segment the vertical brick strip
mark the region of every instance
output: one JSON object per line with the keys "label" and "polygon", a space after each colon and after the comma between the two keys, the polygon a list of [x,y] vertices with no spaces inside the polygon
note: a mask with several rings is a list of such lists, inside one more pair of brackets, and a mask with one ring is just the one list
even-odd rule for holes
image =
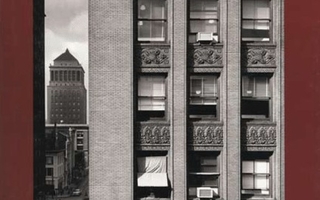
{"label": "vertical brick strip", "polygon": [[240,101],[241,97],[240,92],[241,68],[240,63],[240,46],[241,40],[240,36],[241,18],[240,12],[241,4],[241,0],[229,0],[227,7],[227,39],[226,37],[227,59],[226,69],[227,75],[227,119],[226,123],[227,135],[227,142],[226,146],[227,150],[227,194],[227,199],[232,200],[240,200],[240,177],[241,173],[240,168],[240,109]]}
{"label": "vertical brick strip", "polygon": [[90,158],[89,188],[90,192],[90,199],[95,200],[120,199],[128,200],[133,198],[133,164],[132,160],[133,156],[133,121],[132,112],[133,108],[132,101],[133,60],[132,55],[133,50],[132,35],[133,31],[132,26],[132,1],[126,0],[97,0],[95,1],[89,1],[89,64],[89,86],[90,134],[89,138]]}
{"label": "vertical brick strip", "polygon": [[187,93],[186,95],[187,73],[187,64],[186,60],[187,52],[187,12],[187,1],[183,0],[173,0],[173,35],[172,40],[173,64],[172,68],[173,74],[172,78],[173,86],[173,102],[172,106],[173,112],[172,118],[173,132],[173,174],[173,179],[174,199],[177,200],[187,199],[187,177],[186,179],[187,162],[186,158],[187,154],[187,131],[186,112],[187,108],[186,103]]}

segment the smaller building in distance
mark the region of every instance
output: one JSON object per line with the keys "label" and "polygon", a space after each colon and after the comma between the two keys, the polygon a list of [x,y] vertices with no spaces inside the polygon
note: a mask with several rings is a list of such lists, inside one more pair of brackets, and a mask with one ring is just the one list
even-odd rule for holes
{"label": "smaller building in distance", "polygon": [[48,92],[48,100],[47,104],[48,112],[47,119],[48,119],[47,123],[51,124],[58,123],[62,122],[68,124],[86,124],[86,117],[87,113],[86,108],[86,89],[84,85],[84,69],[76,58],[67,50],[55,59],[53,65],[49,65],[50,71],[50,80],[47,92]]}
{"label": "smaller building in distance", "polygon": [[89,128],[87,124],[58,124],[47,124],[45,128],[46,148],[45,152],[46,156],[46,185],[47,187],[46,194],[66,194],[69,189],[73,186],[78,184],[86,178],[88,174],[89,161],[88,142],[89,132]]}

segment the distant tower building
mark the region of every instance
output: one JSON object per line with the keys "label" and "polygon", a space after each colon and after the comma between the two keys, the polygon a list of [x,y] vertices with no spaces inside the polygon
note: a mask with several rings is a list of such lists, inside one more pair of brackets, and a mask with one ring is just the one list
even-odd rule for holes
{"label": "distant tower building", "polygon": [[76,58],[66,48],[66,51],[55,59],[53,65],[50,65],[50,80],[48,88],[48,123],[60,123],[63,121],[64,124],[86,124],[86,89],[84,85],[84,71],[82,67]]}

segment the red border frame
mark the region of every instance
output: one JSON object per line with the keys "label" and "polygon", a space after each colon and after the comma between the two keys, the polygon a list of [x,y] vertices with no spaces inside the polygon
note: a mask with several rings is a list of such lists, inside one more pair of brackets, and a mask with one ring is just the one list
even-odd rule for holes
{"label": "red border frame", "polygon": [[285,97],[285,162],[286,167],[285,170],[285,191],[287,200],[304,199],[319,199],[320,191],[320,61],[320,13],[319,9],[320,5],[320,1],[315,1],[285,0]]}
{"label": "red border frame", "polygon": [[[313,0],[285,0],[285,110],[285,127],[286,131],[285,152],[286,167],[285,172],[285,191],[287,200],[318,199],[320,194],[320,40],[320,2]],[[8,1],[0,0],[0,117],[0,199],[11,200],[21,199],[26,200],[33,200],[33,74],[33,1],[15,0]]]}
{"label": "red border frame", "polygon": [[5,1],[7,0],[0,0],[0,178],[0,199],[7,200],[33,200],[33,1],[17,0]]}

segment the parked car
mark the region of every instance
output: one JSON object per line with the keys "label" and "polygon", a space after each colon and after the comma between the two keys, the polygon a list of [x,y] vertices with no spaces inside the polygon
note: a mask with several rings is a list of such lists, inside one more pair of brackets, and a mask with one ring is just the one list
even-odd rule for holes
{"label": "parked car", "polygon": [[80,196],[81,194],[81,190],[79,189],[75,189],[72,194],[72,196]]}

